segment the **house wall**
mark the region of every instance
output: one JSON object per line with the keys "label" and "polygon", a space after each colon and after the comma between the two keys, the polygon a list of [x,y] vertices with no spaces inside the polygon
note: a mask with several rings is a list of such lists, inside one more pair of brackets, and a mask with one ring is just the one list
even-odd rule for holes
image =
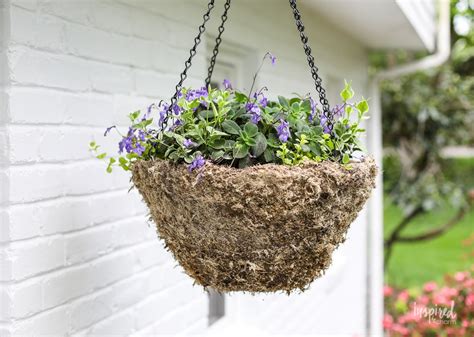
{"label": "house wall", "polygon": [[[9,83],[7,101],[8,113],[0,131],[4,151],[2,155],[1,244],[2,281],[0,335],[35,334],[63,334],[82,335],[204,332],[207,325],[207,295],[186,276],[156,238],[154,227],[146,222],[146,210],[135,191],[128,192],[130,184],[128,175],[118,170],[106,176],[104,164],[94,159],[87,150],[87,143],[94,138],[107,150],[115,151],[117,138],[102,138],[103,130],[110,125],[126,127],[126,114],[170,95],[202,18],[203,4],[197,1],[112,1],[2,0],[10,20],[2,20],[11,33],[6,52]],[[366,323],[366,217],[364,213],[350,230],[347,243],[337,252],[335,265],[325,278],[318,280],[309,292],[289,298],[280,296],[258,297],[236,295],[228,298],[228,314],[259,324],[273,332],[363,333]],[[253,69],[265,52],[270,51],[278,56],[277,66],[264,65],[258,81],[275,94],[306,93],[313,87],[297,32],[286,2],[240,0],[233,3],[224,37],[225,41],[253,53],[247,66]],[[366,53],[363,48],[316,15],[309,16],[301,7],[317,61],[325,78],[351,79],[358,93],[364,95],[366,84]],[[203,42],[186,85],[200,86],[206,70]],[[214,19],[208,27],[217,27]]]}

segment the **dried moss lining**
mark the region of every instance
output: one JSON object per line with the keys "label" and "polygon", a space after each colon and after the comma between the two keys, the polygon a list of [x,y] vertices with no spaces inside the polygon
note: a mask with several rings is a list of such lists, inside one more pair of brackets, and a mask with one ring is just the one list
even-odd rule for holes
{"label": "dried moss lining", "polygon": [[353,170],[347,170],[337,163],[331,162],[316,163],[310,162],[300,166],[287,166],[270,164],[239,169],[207,163],[200,173],[189,173],[184,165],[176,165],[168,161],[141,161],[134,164],[132,179],[148,206],[161,238],[187,273],[199,284],[222,292],[239,291],[259,292],[290,291],[304,288],[316,278],[321,276],[331,263],[331,256],[335,248],[344,241],[347,230],[369,197],[374,185],[377,169],[372,159],[359,163],[353,163]]}

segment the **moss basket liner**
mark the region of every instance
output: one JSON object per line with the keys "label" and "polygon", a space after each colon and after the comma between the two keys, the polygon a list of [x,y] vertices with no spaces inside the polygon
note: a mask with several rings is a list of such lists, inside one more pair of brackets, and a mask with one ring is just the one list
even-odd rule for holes
{"label": "moss basket liner", "polygon": [[177,165],[167,161],[140,161],[134,164],[132,179],[148,206],[161,238],[187,273],[199,284],[222,292],[237,291],[262,292],[287,291],[304,288],[316,278],[321,276],[330,265],[332,252],[345,238],[346,232],[369,197],[374,186],[377,169],[372,159],[352,164],[352,169],[348,170],[338,163],[330,162],[317,163],[309,162],[299,166],[290,166],[270,164],[239,169],[207,163],[199,172],[189,173],[185,165]]}

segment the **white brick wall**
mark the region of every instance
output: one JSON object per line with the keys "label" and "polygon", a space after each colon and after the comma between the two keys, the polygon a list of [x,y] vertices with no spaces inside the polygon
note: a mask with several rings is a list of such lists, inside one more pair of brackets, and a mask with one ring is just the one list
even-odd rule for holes
{"label": "white brick wall", "polygon": [[[136,191],[127,192],[130,184],[128,175],[118,170],[110,175],[106,175],[104,164],[92,158],[87,148],[89,141],[96,138],[108,151],[116,151],[116,139],[102,139],[104,128],[111,125],[126,125],[126,114],[170,94],[187,53],[185,48],[196,30],[154,12],[149,12],[138,3],[110,1],[78,1],[2,0],[1,27],[5,36],[1,37],[0,65],[7,70],[1,76],[3,86],[1,91],[0,162],[0,220],[1,301],[0,335],[97,335],[194,332],[202,331],[207,323],[207,295],[183,274],[156,238],[155,229],[146,220],[146,210]],[[180,29],[187,37],[186,44],[169,32]],[[197,69],[204,69],[204,56],[199,56],[194,64]]]}

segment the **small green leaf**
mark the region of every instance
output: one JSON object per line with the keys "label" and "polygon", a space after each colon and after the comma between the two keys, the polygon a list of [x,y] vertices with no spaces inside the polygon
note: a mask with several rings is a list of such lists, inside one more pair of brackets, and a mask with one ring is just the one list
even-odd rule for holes
{"label": "small green leaf", "polygon": [[362,100],[362,101],[358,103],[356,107],[360,112],[362,114],[366,113],[369,109],[369,106],[367,100]]}
{"label": "small green leaf", "polygon": [[248,155],[249,151],[249,147],[247,144],[241,143],[236,143],[234,148],[233,151],[233,156],[238,159],[243,158]]}
{"label": "small green leaf", "polygon": [[266,148],[266,150],[264,152],[264,158],[266,162],[270,162],[274,161],[275,157],[274,151],[270,148]]}
{"label": "small green leaf", "polygon": [[208,110],[204,110],[199,112],[199,116],[200,116],[205,119],[210,119],[214,117],[215,116],[214,111]]}
{"label": "small green leaf", "polygon": [[354,92],[351,87],[350,83],[346,82],[345,83],[345,88],[341,91],[340,95],[343,101],[345,102],[352,98],[354,96]]}
{"label": "small green leaf", "polygon": [[95,157],[99,159],[104,159],[106,157],[106,153],[102,153],[98,155]]}
{"label": "small green leaf", "polygon": [[349,163],[350,159],[349,155],[346,153],[343,155],[342,162],[344,164],[345,164]]}
{"label": "small green leaf", "polygon": [[250,122],[249,122],[245,124],[244,129],[245,132],[249,137],[253,137],[252,138],[256,136],[258,132],[258,127],[254,124]]}
{"label": "small green leaf", "polygon": [[222,127],[224,130],[225,131],[230,134],[239,135],[241,131],[241,130],[238,124],[235,122],[231,120],[227,120],[222,123]]}
{"label": "small green leaf", "polygon": [[282,96],[278,96],[278,100],[281,106],[287,109],[288,109],[290,105],[289,104],[288,100],[284,97]]}
{"label": "small green leaf", "polygon": [[254,156],[257,157],[258,157],[263,154],[267,147],[267,142],[266,138],[263,133],[258,132],[255,138],[256,145],[252,146],[252,151]]}

